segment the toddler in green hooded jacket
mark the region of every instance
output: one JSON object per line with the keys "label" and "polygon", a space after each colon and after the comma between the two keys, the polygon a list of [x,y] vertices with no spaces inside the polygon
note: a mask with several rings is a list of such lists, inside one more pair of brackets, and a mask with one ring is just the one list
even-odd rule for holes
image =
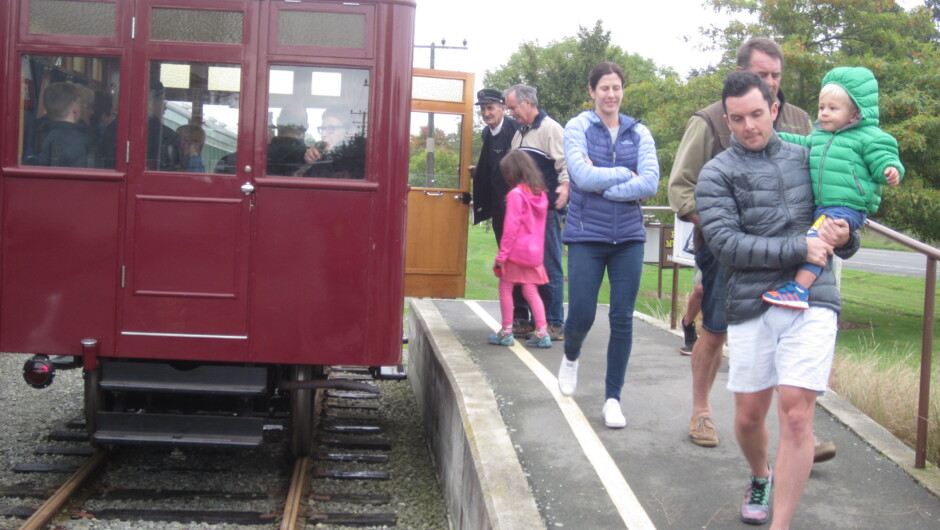
{"label": "toddler in green hooded jacket", "polygon": [[[826,217],[846,220],[853,232],[863,225],[868,215],[875,213],[881,201],[881,189],[884,184],[897,185],[903,177],[904,168],[899,159],[896,139],[879,128],[878,83],[873,73],[864,67],[839,67],[832,70],[824,77],[819,99],[818,119],[815,131],[808,136],[780,133],[782,139],[810,148],[809,162],[816,207],[816,220],[806,236],[816,237],[818,228]],[[823,268],[806,262],[799,269],[794,280],[777,290],[764,293],[762,299],[771,304],[807,310],[809,289]]]}

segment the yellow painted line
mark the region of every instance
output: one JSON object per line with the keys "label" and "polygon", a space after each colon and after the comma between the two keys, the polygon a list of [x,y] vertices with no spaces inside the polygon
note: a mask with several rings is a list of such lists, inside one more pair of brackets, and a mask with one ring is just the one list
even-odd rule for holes
{"label": "yellow painted line", "polygon": [[[576,402],[571,397],[561,396],[556,376],[531,355],[528,350],[517,341],[509,349],[526,365],[548,390],[553,397],[585,454],[601,481],[627,528],[632,529],[656,529],[629,486],[613,459]],[[466,304],[494,333],[502,326],[475,301],[465,301]]]}

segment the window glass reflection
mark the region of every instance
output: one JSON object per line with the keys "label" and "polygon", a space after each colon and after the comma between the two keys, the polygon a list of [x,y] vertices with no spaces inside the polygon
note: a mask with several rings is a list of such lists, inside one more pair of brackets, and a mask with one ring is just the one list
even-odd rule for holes
{"label": "window glass reflection", "polygon": [[119,59],[74,56],[24,55],[21,59],[21,95],[20,108],[23,114],[20,123],[20,155],[22,164],[82,168],[114,168],[117,137],[116,95],[119,90]]}
{"label": "window glass reflection", "polygon": [[276,65],[271,67],[269,94],[269,130],[273,133],[268,142],[266,172],[270,176],[287,176],[344,179],[365,179],[366,143],[368,135],[369,71],[364,69],[304,67]]}
{"label": "window glass reflection", "polygon": [[157,171],[175,171],[201,173],[235,173],[236,163],[235,154],[238,136],[240,83],[240,68],[236,65],[170,62],[152,62],[150,68],[146,156],[146,169]]}
{"label": "window glass reflection", "polygon": [[452,189],[460,189],[459,175],[461,148],[462,116],[458,115],[421,112],[411,112],[411,129],[409,175],[409,185],[414,187]]}

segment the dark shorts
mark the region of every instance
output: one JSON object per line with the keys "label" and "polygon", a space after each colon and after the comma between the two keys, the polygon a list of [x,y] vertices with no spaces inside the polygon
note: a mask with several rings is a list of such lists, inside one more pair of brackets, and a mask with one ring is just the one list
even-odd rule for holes
{"label": "dark shorts", "polygon": [[702,273],[703,298],[702,303],[702,327],[712,333],[719,334],[727,333],[726,305],[727,295],[726,273],[725,268],[713,255],[705,241],[696,249],[695,260]]}

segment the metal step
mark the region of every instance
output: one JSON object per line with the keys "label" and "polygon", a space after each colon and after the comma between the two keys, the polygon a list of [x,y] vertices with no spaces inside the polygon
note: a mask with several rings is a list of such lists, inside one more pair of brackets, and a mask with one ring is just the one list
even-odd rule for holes
{"label": "metal step", "polygon": [[265,422],[262,418],[220,416],[97,412],[97,429],[92,438],[94,442],[101,444],[147,444],[181,446],[190,446],[259,447],[263,441],[263,429]]}
{"label": "metal step", "polygon": [[107,362],[103,367],[100,388],[112,391],[130,391],[252,396],[263,396],[267,394],[267,369],[263,367],[251,367],[208,364],[188,370],[179,370],[165,363],[135,362]]}

